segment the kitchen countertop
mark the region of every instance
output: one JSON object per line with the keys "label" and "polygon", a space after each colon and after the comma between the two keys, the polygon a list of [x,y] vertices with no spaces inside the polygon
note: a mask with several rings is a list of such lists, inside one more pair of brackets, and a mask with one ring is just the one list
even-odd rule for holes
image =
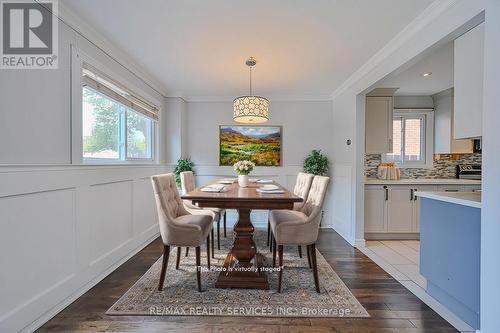
{"label": "kitchen countertop", "polygon": [[433,192],[419,191],[415,193],[416,196],[424,198],[437,200],[445,202],[452,203],[475,208],[481,208],[481,192]]}
{"label": "kitchen countertop", "polygon": [[373,178],[365,178],[365,185],[382,185],[391,184],[395,185],[399,184],[403,185],[408,184],[431,184],[454,185],[452,184],[459,185],[481,185],[481,180],[457,179],[452,178],[448,179],[441,178],[427,179],[411,179],[389,180],[384,180]]}

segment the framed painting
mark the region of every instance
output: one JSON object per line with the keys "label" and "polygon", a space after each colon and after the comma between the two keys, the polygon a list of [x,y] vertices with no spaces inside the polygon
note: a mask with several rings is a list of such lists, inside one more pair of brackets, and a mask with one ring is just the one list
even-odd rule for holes
{"label": "framed painting", "polygon": [[233,125],[221,125],[219,128],[219,166],[231,166],[235,163],[241,160],[250,160],[258,166],[281,166],[282,160],[282,126],[255,126]]}

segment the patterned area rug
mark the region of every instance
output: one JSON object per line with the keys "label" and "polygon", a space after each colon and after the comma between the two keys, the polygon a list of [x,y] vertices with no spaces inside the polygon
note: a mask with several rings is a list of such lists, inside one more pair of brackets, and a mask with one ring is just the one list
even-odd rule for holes
{"label": "patterned area rug", "polygon": [[[277,293],[278,271],[268,272],[269,290],[234,289],[218,289],[214,287],[218,274],[216,270],[201,272],[203,293],[198,293],[196,284],[194,248],[190,249],[189,256],[185,258],[185,249],[183,248],[179,270],[175,270],[176,249],[171,250],[163,292],[157,290],[161,266],[161,257],[106,313],[110,315],[181,315],[206,316],[294,317],[370,317],[367,312],[319,252],[317,256],[321,294],[315,291],[312,271],[308,267],[305,247],[303,258],[299,258],[297,247],[286,247],[284,254],[283,288],[282,293]],[[233,236],[229,231],[227,238],[221,237],[221,250],[215,253],[216,258],[211,260],[212,268],[221,267],[228,250],[232,246]],[[266,246],[266,231],[257,229],[255,233],[255,240],[258,248],[265,256],[265,266],[271,268],[272,256]],[[206,266],[206,253],[202,253],[202,265]]]}

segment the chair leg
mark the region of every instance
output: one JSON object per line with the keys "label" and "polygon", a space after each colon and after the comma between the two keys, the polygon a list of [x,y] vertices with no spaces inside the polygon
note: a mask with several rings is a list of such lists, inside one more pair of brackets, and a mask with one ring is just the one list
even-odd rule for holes
{"label": "chair leg", "polygon": [[164,245],[163,252],[162,268],[161,269],[160,278],[158,288],[159,291],[162,291],[163,289],[164,282],[166,273],[166,268],[167,270],[169,256],[170,250],[170,246],[168,245]]}
{"label": "chair leg", "polygon": [[276,250],[277,252],[276,240],[273,235],[272,240],[272,246],[273,260],[272,267],[276,267]]}
{"label": "chair leg", "polygon": [[[209,234],[207,237],[206,248],[207,246],[207,266],[210,270],[210,238],[211,238]],[[212,238],[212,246],[213,244],[213,236]],[[212,230],[212,236],[213,234],[213,228]]]}
{"label": "chair leg", "polygon": [[217,222],[217,247],[219,251],[220,249],[220,223],[221,218],[219,216],[219,220]]}
{"label": "chair leg", "polygon": [[177,251],[176,266],[176,270],[180,269],[179,268],[180,262],[181,251],[181,247],[177,247]]}
{"label": "chair leg", "polygon": [[266,245],[269,246],[270,244],[270,229],[271,229],[269,220],[268,219],[267,232],[267,241]]}
{"label": "chair leg", "polygon": [[212,258],[215,258],[214,243],[214,229],[212,226],[211,235],[211,252]]}
{"label": "chair leg", "polygon": [[283,266],[283,245],[279,245],[278,247],[279,267],[280,268],[279,273],[278,288],[278,292],[281,293],[282,289],[282,284]]}
{"label": "chair leg", "polygon": [[196,271],[197,283],[198,291],[200,292],[202,291],[201,286],[201,271],[200,273],[201,268],[201,264],[200,255],[201,251],[200,246],[198,246],[195,248],[196,258]]}
{"label": "chair leg", "polygon": [[227,237],[226,233],[226,229],[227,215],[226,216],[227,212],[226,210],[224,213],[224,223],[223,225],[224,237]]}
{"label": "chair leg", "polygon": [[187,257],[189,253],[189,247],[186,247],[185,256]]}
{"label": "chair leg", "polygon": [[302,248],[300,244],[298,247],[298,253],[300,258],[302,258]]}
{"label": "chair leg", "polygon": [[273,242],[274,236],[272,231],[270,228],[270,237],[269,246],[269,250],[272,254],[273,248]]}
{"label": "chair leg", "polygon": [[315,244],[312,244],[310,247],[311,255],[313,270],[313,274],[314,278],[315,286],[317,293],[320,293],[319,280],[318,274],[318,270],[316,256],[316,251]]}
{"label": "chair leg", "polygon": [[312,267],[311,256],[310,245],[307,245],[306,248],[308,263],[309,269],[313,268]]}

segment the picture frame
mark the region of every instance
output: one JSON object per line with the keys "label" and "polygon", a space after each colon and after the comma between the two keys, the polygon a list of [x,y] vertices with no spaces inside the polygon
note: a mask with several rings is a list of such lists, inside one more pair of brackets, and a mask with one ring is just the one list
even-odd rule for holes
{"label": "picture frame", "polygon": [[219,125],[219,166],[231,166],[239,160],[247,159],[252,161],[259,167],[279,167],[283,165],[282,157],[283,129],[281,125]]}

